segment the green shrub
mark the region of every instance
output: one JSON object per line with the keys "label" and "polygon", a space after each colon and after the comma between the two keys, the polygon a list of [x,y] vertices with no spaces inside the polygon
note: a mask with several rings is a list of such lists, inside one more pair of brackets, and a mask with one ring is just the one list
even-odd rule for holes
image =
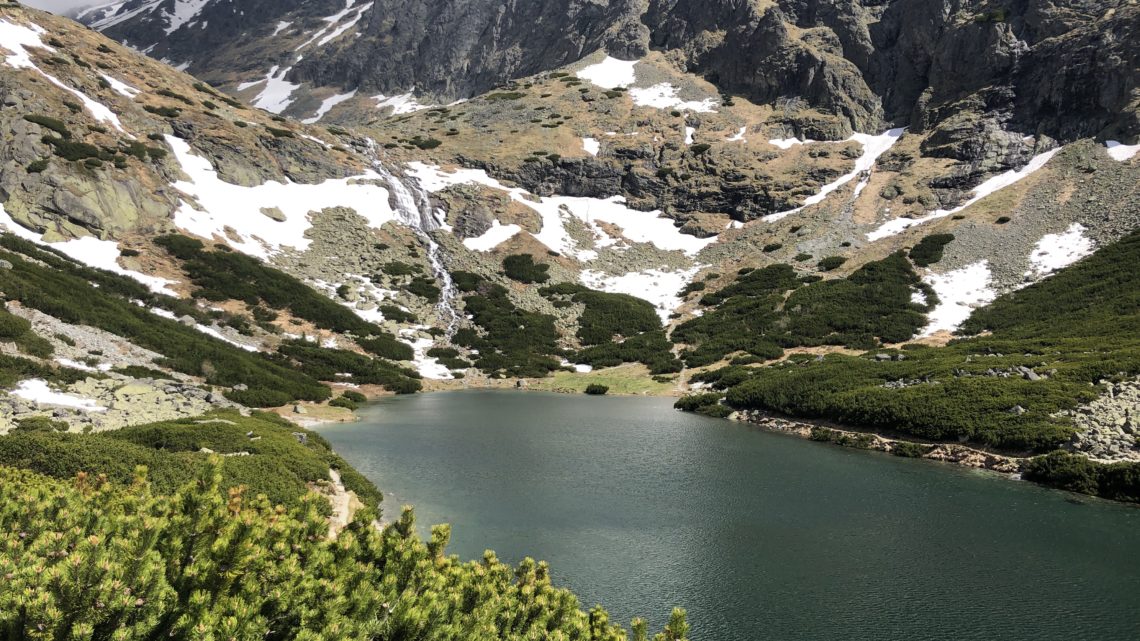
{"label": "green shrub", "polygon": [[674,408],[684,411],[694,412],[704,407],[715,405],[719,405],[723,398],[723,394],[717,393],[700,393],[698,394],[691,394],[678,399],[674,404]]}
{"label": "green shrub", "polygon": [[[744,352],[756,357],[771,359],[782,356],[784,347],[838,345],[875,347],[877,341],[898,342],[909,339],[924,323],[924,308],[910,301],[914,289],[929,290],[902,255],[896,254],[886,259],[865,265],[845,279],[809,282],[797,278],[793,267],[781,264],[740,273],[734,283],[702,297],[700,305],[716,308],[677,327],[672,334],[673,341],[689,346],[682,356],[690,367],[709,365],[735,352]],[[936,298],[931,289],[926,296]]]}
{"label": "green shrub", "polygon": [[183,262],[183,268],[197,289],[194,293],[194,297],[215,300],[238,299],[252,305],[261,303],[270,308],[281,310],[288,309],[293,315],[311,322],[319,328],[366,337],[392,336],[377,326],[362,319],[351,310],[331,300],[297,279],[244,254],[219,250],[207,252],[201,242],[181,235],[169,235],[156,238],[155,243]]}
{"label": "green shrub", "polygon": [[700,143],[691,145],[690,150],[694,155],[699,156],[704,154],[711,149],[711,145],[706,143]]}
{"label": "green shrub", "polygon": [[[383,529],[370,525],[379,512],[365,508],[345,531],[331,538],[321,506],[325,499],[311,496],[281,510],[249,488],[233,488],[232,468],[258,459],[251,457],[206,460],[195,456],[175,490],[159,493],[153,471],[139,470],[126,480],[108,483],[89,473],[65,482],[10,468],[0,469],[0,503],[20,508],[0,511],[0,532],[25,533],[5,549],[11,567],[0,587],[0,602],[23,604],[6,610],[6,628],[13,638],[74,638],[112,627],[133,639],[185,639],[206,630],[229,639],[332,639],[356,641],[390,637],[377,631],[406,631],[392,638],[594,639],[609,641],[627,638],[600,607],[584,613],[575,595],[553,586],[548,566],[526,559],[516,568],[501,562],[490,551],[480,561],[468,562],[446,553],[451,528],[434,526],[429,540],[421,542],[411,509]],[[683,609],[675,610],[660,638],[684,641],[689,627]],[[79,590],[56,576],[91,577]],[[649,638],[643,621],[635,624],[634,639]],[[341,473],[346,482],[358,473],[346,467]]]}
{"label": "green shrub", "polygon": [[609,387],[604,385],[598,384],[589,384],[585,389],[585,394],[590,395],[606,395],[609,391]]}
{"label": "green shrub", "polygon": [[56,421],[46,416],[33,416],[19,419],[13,433],[42,432],[66,432],[69,428],[69,424],[64,421]]}
{"label": "green shrub", "polygon": [[954,240],[954,234],[935,234],[924,237],[909,253],[909,256],[916,266],[926,267],[940,262],[943,256],[945,246]]}
{"label": "green shrub", "polygon": [[66,139],[71,138],[71,134],[65,123],[58,119],[52,117],[41,115],[24,115],[23,119],[28,122],[33,123],[57,133],[61,138]]}
{"label": "green shrub", "polygon": [[266,126],[266,130],[275,138],[294,138],[295,134],[292,130],[277,128],[269,126]]}
{"label": "green shrub", "polygon": [[191,106],[195,105],[194,101],[183,95],[164,88],[154,92],[158,95],[171,98],[180,101],[187,105]]}
{"label": "green shrub", "polygon": [[367,397],[363,394],[359,392],[351,390],[347,390],[342,393],[342,396],[358,404],[363,404],[367,402]]}
{"label": "green shrub", "polygon": [[680,295],[683,298],[687,297],[692,294],[703,291],[707,288],[707,282],[697,281],[696,282],[692,282],[687,285],[681,290]]}
{"label": "green shrub", "polygon": [[[809,418],[820,418],[871,429],[902,433],[937,441],[956,441],[960,439],[1015,452],[1048,451],[1070,440],[1075,428],[1061,413],[1097,398],[1096,382],[1140,375],[1140,285],[1132,270],[1140,258],[1140,233],[1135,233],[1048,279],[1002,297],[975,312],[962,326],[962,334],[990,333],[984,336],[955,341],[944,347],[909,347],[902,361],[832,355],[818,362],[788,363],[756,370],[731,385],[726,400],[739,409],[760,409]],[[1091,489],[1081,461],[1062,461],[1065,465],[1042,475],[1056,478],[1055,484],[1085,492]],[[1050,375],[1040,380],[992,375],[994,371],[1009,371],[1025,366]],[[1115,479],[1127,479],[1127,472],[1113,472]],[[1113,490],[1115,494],[1126,495],[1128,490]],[[886,383],[907,382],[893,388]]]}
{"label": "green shrub", "polygon": [[772,243],[764,246],[762,250],[765,253],[771,253],[779,250],[783,248],[783,243]]}
{"label": "green shrub", "polygon": [[[393,392],[400,394],[414,393],[420,390],[422,385],[418,379],[420,374],[394,364],[346,350],[325,348],[302,340],[284,342],[279,348],[280,353],[291,360],[300,370],[315,379],[329,381],[338,380],[341,374],[350,374],[352,383],[380,385]],[[410,358],[410,346],[404,345],[409,351]]]}
{"label": "green shrub", "polygon": [[166,118],[175,118],[181,115],[181,110],[175,107],[161,106],[144,105],[144,110],[150,113]]}
{"label": "green shrub", "polygon": [[358,403],[343,395],[329,401],[329,406],[348,409],[352,411],[357,410],[359,406]]}
{"label": "green shrub", "polygon": [[0,341],[8,342],[19,338],[31,331],[31,322],[9,312],[5,309],[0,309]]}
{"label": "green shrub", "polygon": [[46,159],[41,159],[32,162],[27,165],[26,168],[27,173],[32,174],[41,173],[49,167],[50,162]]}
{"label": "green shrub", "polygon": [[1140,502],[1140,463],[1122,462],[1109,464],[1092,461],[1082,455],[1059,451],[1044,456],[1033,458],[1023,465],[1023,477],[1028,480],[1070,491],[1097,496],[1112,500],[1132,502]]}
{"label": "green shrub", "polygon": [[406,291],[412,294],[423,298],[433,304],[438,303],[440,299],[441,291],[432,278],[424,277],[415,277],[406,287]]}
{"label": "green shrub", "polygon": [[907,441],[897,441],[892,444],[891,453],[896,456],[911,458],[921,458],[931,451],[931,446]]}
{"label": "green shrub", "polygon": [[418,324],[418,318],[413,314],[402,309],[396,305],[388,304],[380,304],[378,309],[386,320],[392,321],[397,323],[414,324]]}
{"label": "green shrub", "polygon": [[160,370],[148,367],[136,365],[116,367],[114,371],[129,377],[142,379],[173,380],[172,376]]}
{"label": "green shrub", "polygon": [[533,257],[527,254],[508,255],[502,262],[504,274],[509,278],[518,282],[530,284],[547,282],[550,278],[549,273],[550,265],[543,263],[535,263]]}
{"label": "green shrub", "polygon": [[28,331],[14,341],[16,346],[22,353],[39,358],[46,359],[52,356],[54,352],[54,347],[49,341],[31,331]]}
{"label": "green shrub", "polygon": [[820,270],[826,272],[835,270],[847,262],[847,258],[838,256],[833,256],[822,259],[817,265]]}
{"label": "green shrub", "polygon": [[374,355],[383,358],[400,361],[408,361],[414,359],[414,351],[411,346],[407,345],[388,333],[382,333],[364,338],[357,338],[357,345]]}
{"label": "green shrub", "polygon": [[410,140],[410,144],[421,150],[429,150],[437,148],[442,145],[442,141],[434,138],[423,138],[418,135]]}
{"label": "green shrub", "polygon": [[578,337],[584,345],[598,345],[612,343],[616,337],[627,338],[661,329],[661,324],[654,307],[645,300],[625,294],[615,294],[591,290],[583,286],[570,283],[563,283],[541,289],[540,294],[549,299],[568,299],[585,307],[579,321]]}
{"label": "green shrub", "polygon": [[48,136],[44,136],[41,140],[53,148],[55,155],[70,161],[79,161],[94,158],[105,157],[109,160],[113,155],[92,144]]}
{"label": "green shrub", "polygon": [[382,272],[390,276],[403,276],[414,275],[422,272],[422,268],[417,265],[413,265],[398,261],[393,261],[387,263],[380,268]]}
{"label": "green shrub", "polygon": [[464,306],[478,330],[464,328],[455,333],[453,344],[479,351],[475,361],[476,367],[493,377],[542,377],[562,367],[554,355],[561,354],[558,344],[559,336],[552,316],[530,312],[516,307],[511,301],[505,287],[485,281],[478,275],[466,272],[456,272],[453,276],[460,291],[465,292]]}

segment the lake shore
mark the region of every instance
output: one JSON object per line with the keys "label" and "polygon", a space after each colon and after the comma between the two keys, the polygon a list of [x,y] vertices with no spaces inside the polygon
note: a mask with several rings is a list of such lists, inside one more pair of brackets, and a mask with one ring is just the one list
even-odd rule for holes
{"label": "lake shore", "polygon": [[910,458],[918,458],[991,471],[1019,479],[1023,463],[1028,458],[998,454],[959,444],[923,442],[889,437],[877,433],[846,429],[822,422],[814,422],[775,415],[760,411],[739,411],[730,416],[731,420],[758,426],[765,430],[794,436],[805,439],[835,444],[840,446],[882,452]]}
{"label": "lake shore", "polygon": [[423,379],[424,392],[468,390],[510,390],[551,392],[565,394],[583,394],[587,386],[594,384],[603,385],[609,388],[607,395],[676,398],[685,395],[689,390],[684,378],[679,376],[675,381],[662,382],[656,381],[646,368],[639,364],[628,364],[591,372],[556,372],[546,378],[517,378],[495,379],[483,376],[473,376],[456,380],[445,380]]}

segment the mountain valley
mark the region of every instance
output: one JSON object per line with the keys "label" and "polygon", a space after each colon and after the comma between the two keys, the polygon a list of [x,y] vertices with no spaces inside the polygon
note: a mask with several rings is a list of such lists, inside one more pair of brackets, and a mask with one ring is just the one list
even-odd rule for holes
{"label": "mountain valley", "polygon": [[[488,388],[675,397],[678,409],[772,427],[818,441],[985,468],[1062,489],[1124,502],[1140,502],[1140,41],[1140,7],[1132,0],[918,0],[612,0],[496,3],[488,0],[124,0],[75,11],[72,20],[10,2],[0,5],[0,359],[0,465],[56,437],[102,454],[116,438],[139,446],[129,459],[164,472],[216,453],[245,457],[256,431],[306,471],[268,491],[276,502],[296,485],[351,499],[352,510],[380,519],[377,490],[306,427],[351,420],[362,403],[385,395]],[[625,638],[574,604],[562,630],[579,630],[591,620],[614,635],[558,638]],[[79,470],[41,457],[31,471],[63,479]],[[168,434],[175,425],[204,431],[190,447]],[[179,456],[147,461],[173,437]],[[682,639],[683,616],[670,621],[664,639]],[[414,554],[444,558],[434,536],[425,546]],[[258,476],[247,460],[226,481]],[[117,465],[112,481],[130,483],[128,467]],[[345,532],[372,531],[343,515]],[[551,590],[545,568],[530,578]]]}

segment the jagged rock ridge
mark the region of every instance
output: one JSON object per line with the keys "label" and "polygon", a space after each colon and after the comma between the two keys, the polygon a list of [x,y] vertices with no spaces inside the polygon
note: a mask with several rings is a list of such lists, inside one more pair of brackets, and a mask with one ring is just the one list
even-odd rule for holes
{"label": "jagged rock ridge", "polygon": [[[374,0],[351,32],[310,53],[289,75],[295,81],[396,95],[415,89],[443,101],[471,97],[512,79],[560,67],[601,48],[621,58],[636,58],[653,49],[669,52],[679,65],[757,103],[800,102],[844,117],[856,131],[876,131],[891,123],[918,131],[946,126],[945,138],[987,136],[995,129],[1068,140],[1089,136],[1133,140],[1140,132],[1138,84],[1140,8],[1129,2],[1109,0],[1066,0],[995,2],[984,0],[634,0],[531,2],[476,0]],[[338,9],[339,2],[245,2],[239,11],[232,3],[203,1],[196,16],[164,36],[175,0],[151,4],[165,8],[140,11],[141,0],[123,3],[110,18],[105,11],[83,17],[87,22],[160,58],[192,62],[190,69],[212,80],[255,67],[264,70],[281,55],[271,46],[276,21],[325,15]],[[958,145],[931,151],[963,160],[980,152]],[[799,135],[810,136],[803,123],[793,123]],[[986,153],[1005,144],[994,140]],[[239,50],[244,57],[226,60]]]}

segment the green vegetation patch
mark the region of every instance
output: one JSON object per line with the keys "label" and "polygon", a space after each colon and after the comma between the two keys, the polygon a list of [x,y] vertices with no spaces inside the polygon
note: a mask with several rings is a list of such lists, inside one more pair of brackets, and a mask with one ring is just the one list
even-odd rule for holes
{"label": "green vegetation patch", "polygon": [[[269,413],[256,412],[247,417],[228,409],[201,417],[129,427],[114,431],[92,434],[58,434],[49,429],[18,429],[0,440],[0,465],[18,467],[56,478],[68,479],[83,471],[92,476],[103,475],[115,483],[131,483],[138,466],[147,466],[149,479],[156,492],[174,492],[208,462],[205,450],[225,456],[221,469],[223,481],[228,487],[245,486],[252,495],[264,494],[272,503],[298,507],[310,484],[328,479],[328,469],[351,470],[322,437]],[[370,482],[353,471],[342,476],[367,505],[378,506],[383,496]]]}
{"label": "green vegetation patch", "polygon": [[[263,354],[246,352],[175,321],[160,317],[131,301],[136,300],[174,310],[181,315],[197,311],[193,306],[169,297],[157,297],[139,283],[122,276],[85,267],[8,234],[0,238],[0,257],[12,263],[12,269],[0,270],[0,287],[8,300],[14,300],[68,323],[93,326],[130,340],[134,344],[156,351],[165,357],[160,365],[184,373],[202,377],[210,384],[228,387],[245,384],[249,389],[241,394],[251,397],[261,392],[276,399],[285,398],[278,405],[291,400],[326,400],[330,393],[327,387],[298,371],[272,362]],[[231,399],[240,392],[230,392]]]}
{"label": "green vegetation patch", "polygon": [[559,336],[552,316],[531,312],[518,308],[510,299],[506,288],[486,281],[475,274],[460,272],[454,275],[457,287],[468,294],[463,298],[466,310],[479,331],[468,328],[459,329],[452,341],[457,345],[478,351],[474,366],[491,376],[541,378],[560,368],[560,361],[553,356],[562,354],[557,344]]}
{"label": "green vegetation patch", "polygon": [[556,303],[573,303],[583,305],[583,311],[578,320],[579,329],[577,335],[584,348],[573,357],[575,362],[590,365],[596,368],[612,367],[627,363],[641,362],[649,367],[652,375],[679,372],[682,364],[672,354],[672,346],[666,337],[655,309],[649,302],[633,296],[596,291],[578,284],[562,283],[540,289],[540,294]]}
{"label": "green vegetation patch", "polygon": [[1075,429],[1069,420],[1054,415],[1095,399],[1098,382],[1119,380],[1140,375],[1140,279],[1135,278],[1134,267],[1140,260],[1140,233],[1134,233],[1120,242],[1104,248],[1089,258],[1039,283],[1003,297],[974,313],[959,331],[972,334],[988,331],[992,334],[957,340],[944,347],[910,346],[901,352],[855,356],[831,355],[821,360],[805,359],[762,368],[719,382],[733,408],[773,410],[795,416],[826,419],[879,431],[902,433],[937,441],[965,440],[1009,451],[1048,451],[1069,440]]}
{"label": "green vegetation patch", "polygon": [[391,334],[362,319],[348,308],[333,301],[294,277],[262,263],[254,258],[237,252],[217,250],[208,252],[200,241],[181,235],[170,235],[156,238],[154,242],[182,261],[182,267],[198,289],[191,294],[196,298],[213,301],[240,300],[251,306],[263,304],[273,309],[288,310],[295,316],[307,320],[320,328],[343,333],[350,333],[363,338],[373,337],[390,349],[382,355],[399,360],[409,360],[414,356],[411,348],[398,342]]}
{"label": "green vegetation patch", "polygon": [[527,253],[507,256],[502,263],[504,273],[508,278],[525,284],[544,283],[550,279],[549,270],[551,265],[544,263],[535,263],[533,257]]}
{"label": "green vegetation patch", "polygon": [[[348,528],[331,541],[315,496],[290,509],[280,509],[242,489],[228,491],[224,478],[231,460],[200,469],[171,494],[157,494],[143,471],[129,483],[111,484],[88,475],[69,482],[7,467],[0,468],[0,532],[4,532],[3,581],[0,586],[6,629],[12,638],[69,638],[111,636],[136,639],[186,639],[204,636],[231,639],[334,639],[345,641],[384,639],[583,639],[617,641],[627,638],[600,607],[584,613],[575,595],[552,586],[549,567],[527,559],[516,568],[502,563],[489,551],[481,561],[467,562],[446,554],[451,528],[434,526],[429,541],[420,541],[411,510],[383,530],[372,525],[376,510],[363,509]],[[688,629],[683,610],[675,610],[659,639],[685,641]],[[648,639],[645,622],[634,621],[633,639]]]}
{"label": "green vegetation patch", "polygon": [[954,240],[954,234],[935,234],[924,237],[914,248],[910,249],[909,256],[914,264],[920,267],[926,267],[940,262],[943,256],[945,246]]}
{"label": "green vegetation patch", "polygon": [[839,256],[831,256],[820,260],[817,266],[821,271],[827,272],[835,270],[847,262],[847,258]]}
{"label": "green vegetation patch", "polygon": [[739,274],[736,281],[717,292],[706,294],[699,302],[710,309],[702,316],[683,323],[672,334],[673,341],[688,346],[682,357],[688,366],[701,366],[713,363],[736,351],[765,359],[780,358],[785,348],[836,345],[867,349],[875,347],[881,342],[902,342],[912,337],[925,322],[925,313],[930,307],[912,303],[911,296],[917,290],[924,291],[928,301],[936,300],[934,292],[924,284],[903,255],[895,254],[883,260],[866,264],[846,278],[808,282],[798,277],[791,265],[779,264]]}
{"label": "green vegetation patch", "polygon": [[[278,349],[280,354],[292,360],[292,366],[317,380],[332,381],[341,379],[340,375],[349,374],[353,383],[380,385],[391,391],[401,394],[415,393],[421,389],[420,375],[415,371],[384,361],[346,350],[326,348],[305,340],[297,340],[284,342]],[[401,343],[402,347],[409,347]]]}
{"label": "green vegetation patch", "polygon": [[1126,462],[1108,464],[1093,461],[1084,456],[1057,450],[1045,456],[1033,458],[1023,466],[1023,477],[1028,480],[1066,490],[1113,500],[1140,503],[1140,463]]}
{"label": "green vegetation patch", "polygon": [[59,119],[47,116],[30,114],[23,116],[23,119],[28,122],[39,125],[56,133],[62,138],[67,139],[71,138],[71,134],[65,123]]}

